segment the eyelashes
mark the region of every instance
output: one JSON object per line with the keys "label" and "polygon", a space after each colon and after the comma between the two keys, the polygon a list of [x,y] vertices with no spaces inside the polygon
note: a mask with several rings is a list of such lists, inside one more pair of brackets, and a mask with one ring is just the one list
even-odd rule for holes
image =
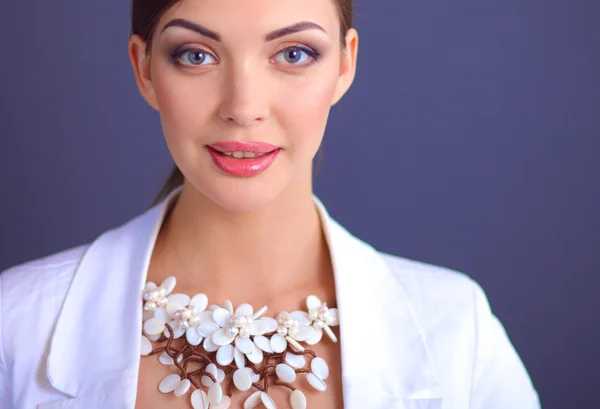
{"label": "eyelashes", "polygon": [[[286,47],[276,53],[272,60],[273,62],[293,67],[307,67],[319,61],[321,54],[316,50],[312,48],[300,45]],[[192,47],[185,46],[176,48],[170,55],[171,60],[178,66],[192,67],[196,66],[213,65],[218,63],[218,59],[211,53],[200,47]]]}

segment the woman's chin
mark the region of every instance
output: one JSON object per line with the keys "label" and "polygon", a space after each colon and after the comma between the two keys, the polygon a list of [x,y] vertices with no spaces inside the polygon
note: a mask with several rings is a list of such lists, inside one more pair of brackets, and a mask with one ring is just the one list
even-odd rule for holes
{"label": "woman's chin", "polygon": [[265,207],[279,196],[281,192],[276,190],[272,184],[265,184],[245,179],[242,179],[224,184],[204,192],[207,197],[214,203],[224,210],[229,212],[236,213],[250,212],[258,210]]}

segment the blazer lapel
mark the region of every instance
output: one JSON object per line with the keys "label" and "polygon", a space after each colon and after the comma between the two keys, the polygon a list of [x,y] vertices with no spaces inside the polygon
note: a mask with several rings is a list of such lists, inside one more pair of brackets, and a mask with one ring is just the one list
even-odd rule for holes
{"label": "blazer lapel", "polygon": [[339,309],[345,405],[347,409],[406,408],[441,408],[440,390],[434,363],[405,291],[388,266],[380,253],[353,236],[329,216],[323,204],[315,198],[321,217],[333,264],[336,284],[337,305]]}
{"label": "blazer lapel", "polygon": [[[89,404],[88,408],[103,407],[133,408],[135,404],[140,355],[140,343],[142,319],[142,306],[140,301],[152,250],[168,205],[179,191],[175,191],[166,200],[124,225],[108,231],[96,239],[90,246],[83,257],[75,273],[59,316],[51,342],[47,368],[47,375],[52,386],[66,394],[77,399],[70,400],[69,405],[77,405],[77,401]],[[90,405],[91,401],[105,402],[99,406]]]}

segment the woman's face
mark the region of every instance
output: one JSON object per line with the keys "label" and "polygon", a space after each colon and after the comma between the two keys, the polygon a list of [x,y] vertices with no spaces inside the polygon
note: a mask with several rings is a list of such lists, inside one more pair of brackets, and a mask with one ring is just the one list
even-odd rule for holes
{"label": "woman's face", "polygon": [[[343,52],[340,43],[340,20],[334,0],[183,0],[163,14],[156,28],[149,58],[145,60],[143,40],[134,35],[130,41],[130,56],[136,72],[136,78],[142,94],[152,107],[159,111],[166,142],[175,162],[186,178],[186,182],[218,205],[230,211],[248,211],[264,205],[283,194],[288,194],[291,200],[311,191],[311,163],[321,143],[330,109],[348,89],[354,77],[357,43],[356,32],[351,29],[346,38],[349,49]],[[247,145],[229,145],[228,142],[240,142]]]}

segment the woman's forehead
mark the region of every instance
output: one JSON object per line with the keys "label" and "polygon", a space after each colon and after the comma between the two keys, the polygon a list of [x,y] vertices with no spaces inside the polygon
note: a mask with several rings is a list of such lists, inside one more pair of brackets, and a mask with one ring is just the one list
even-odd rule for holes
{"label": "woman's forehead", "polygon": [[234,28],[246,31],[266,32],[303,21],[308,21],[316,23],[325,28],[332,28],[339,24],[339,18],[335,2],[339,0],[182,0],[177,3],[162,16],[160,25],[167,24],[171,19],[182,18],[198,22],[224,32]]}

